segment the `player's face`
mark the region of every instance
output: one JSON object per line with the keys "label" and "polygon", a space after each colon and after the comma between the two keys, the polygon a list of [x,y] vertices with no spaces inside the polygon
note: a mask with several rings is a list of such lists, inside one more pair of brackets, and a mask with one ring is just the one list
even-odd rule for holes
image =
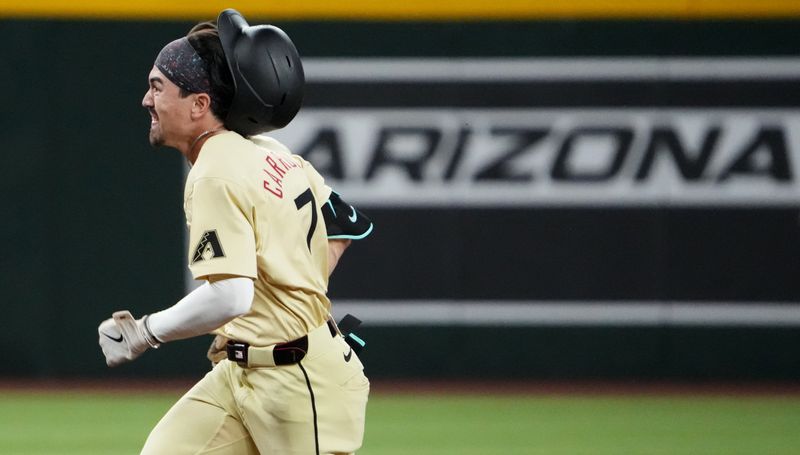
{"label": "player's face", "polygon": [[151,118],[149,137],[151,145],[163,145],[175,147],[186,141],[186,138],[191,136],[190,127],[190,114],[193,100],[191,96],[184,98],[180,97],[180,89],[160,72],[157,68],[153,67],[148,77],[149,87],[142,101],[142,106],[149,111]]}

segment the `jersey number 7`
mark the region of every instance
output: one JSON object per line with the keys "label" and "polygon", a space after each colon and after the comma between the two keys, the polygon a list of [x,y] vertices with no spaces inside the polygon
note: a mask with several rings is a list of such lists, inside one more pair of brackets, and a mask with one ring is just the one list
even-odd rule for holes
{"label": "jersey number 7", "polygon": [[317,209],[313,194],[310,188],[308,188],[296,198],[294,200],[297,210],[299,210],[310,202],[311,204],[311,214],[312,214],[310,226],[307,235],[307,245],[310,252],[310,242],[316,227],[317,221]]}

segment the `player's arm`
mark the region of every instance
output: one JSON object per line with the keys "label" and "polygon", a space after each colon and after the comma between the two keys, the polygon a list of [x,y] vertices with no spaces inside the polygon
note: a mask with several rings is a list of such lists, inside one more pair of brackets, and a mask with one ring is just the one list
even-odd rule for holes
{"label": "player's arm", "polygon": [[201,335],[218,328],[236,317],[248,312],[252,304],[254,291],[253,280],[257,277],[255,243],[252,227],[247,216],[250,211],[246,196],[235,183],[215,178],[203,178],[193,184],[190,203],[193,215],[190,231],[189,266],[194,278],[206,281],[170,308],[136,320],[126,311],[117,313],[99,326],[100,344],[110,367],[135,359],[150,347],[156,348],[162,343]]}
{"label": "player's arm", "polygon": [[252,278],[227,275],[213,275],[206,277],[207,281],[171,307],[151,315],[149,319],[149,326],[155,338],[162,342],[166,342],[190,338],[208,333],[234,319],[249,312],[252,304],[254,293],[254,284]]}
{"label": "player's arm", "polygon": [[[330,247],[329,257],[334,256],[337,260],[348,246],[352,240],[359,240],[369,236],[373,229],[373,225],[370,219],[363,213],[345,201],[338,193],[334,191],[325,183],[324,179],[306,160],[299,156],[293,155],[294,159],[303,167],[314,194],[318,201],[325,201],[320,205],[325,224]],[[335,242],[343,239],[343,242]]]}
{"label": "player's arm", "polygon": [[135,320],[127,310],[114,313],[113,317],[101,323],[99,328],[100,344],[106,357],[107,364],[112,367],[135,359],[149,348],[158,348],[161,343],[189,338],[207,333],[248,312],[252,303],[254,291],[252,278],[226,275],[214,275],[206,277],[207,281],[171,307]]}
{"label": "player's arm", "polygon": [[343,200],[339,194],[331,190],[330,196],[321,209],[325,221],[328,238],[330,240],[359,240],[365,238],[370,235],[373,229],[373,224],[367,216],[357,209]]}
{"label": "player's arm", "polygon": [[351,240],[347,239],[329,239],[328,244],[328,275],[332,274],[333,271],[338,263],[339,260],[351,243]]}
{"label": "player's arm", "polygon": [[368,236],[373,231],[373,224],[369,218],[351,205],[345,202],[338,193],[331,191],[328,199],[321,209],[325,221],[328,238],[328,253],[329,275],[333,272],[339,260],[353,240],[359,240]]}
{"label": "player's arm", "polygon": [[325,223],[328,240],[328,275],[332,274],[340,259],[353,240],[359,240],[368,236],[373,231],[373,224],[367,216],[343,200],[340,195],[325,184],[324,179],[310,164],[301,157],[296,155],[292,157],[302,166],[305,171],[313,192],[318,201],[325,201],[320,206]]}

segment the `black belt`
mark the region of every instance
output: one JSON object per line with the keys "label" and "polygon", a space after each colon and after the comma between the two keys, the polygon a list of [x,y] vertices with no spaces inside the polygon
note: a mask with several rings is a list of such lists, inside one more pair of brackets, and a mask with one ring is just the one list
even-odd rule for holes
{"label": "black belt", "polygon": [[[308,335],[305,335],[295,340],[265,348],[255,347],[251,349],[266,350],[271,350],[274,363],[277,366],[294,364],[299,362],[306,356],[308,349]],[[229,340],[226,347],[228,361],[229,360],[245,366],[260,366],[258,365],[249,365],[250,357],[249,352],[251,348],[249,344],[233,340]],[[333,322],[329,318],[326,322],[332,337],[337,336],[337,331]]]}

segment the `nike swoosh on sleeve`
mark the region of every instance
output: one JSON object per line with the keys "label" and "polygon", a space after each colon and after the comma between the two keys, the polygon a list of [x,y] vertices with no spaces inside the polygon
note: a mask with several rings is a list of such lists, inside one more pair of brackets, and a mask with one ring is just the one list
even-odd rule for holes
{"label": "nike swoosh on sleeve", "polygon": [[103,335],[115,342],[120,343],[123,341],[123,337],[120,333],[120,335],[118,338],[112,337],[112,336],[105,333],[103,333]]}

